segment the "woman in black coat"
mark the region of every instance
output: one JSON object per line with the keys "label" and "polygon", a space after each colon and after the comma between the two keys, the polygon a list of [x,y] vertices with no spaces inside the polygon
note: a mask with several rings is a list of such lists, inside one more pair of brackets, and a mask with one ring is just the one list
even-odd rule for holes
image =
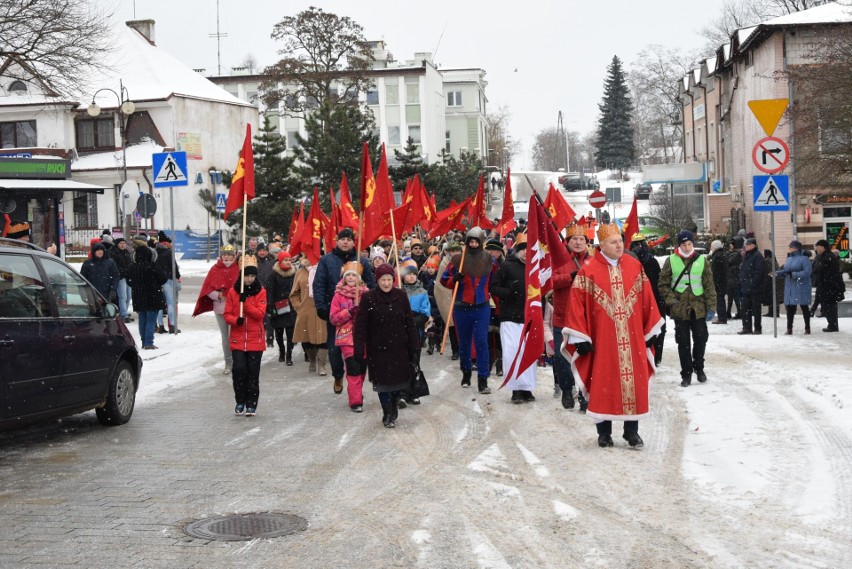
{"label": "woman in black coat", "polygon": [[136,250],[134,263],[129,267],[127,280],[132,292],[133,309],[138,313],[138,325],[143,349],[156,349],[153,343],[154,331],[156,324],[157,313],[162,308],[164,301],[162,287],[166,282],[169,276],[153,262],[153,252],[148,246],[141,246]]}
{"label": "woman in black coat", "polygon": [[[290,305],[289,298],[293,285],[295,269],[292,265],[290,254],[286,252],[280,252],[271,270],[271,275],[268,280],[267,287],[268,298],[267,302],[271,316],[270,321],[270,327],[274,329],[275,338],[279,349],[279,362],[286,362],[286,366],[292,366],[293,336],[295,324],[296,312]],[[286,331],[286,350],[284,343],[284,335]]]}
{"label": "woman in black coat", "polygon": [[404,291],[393,287],[394,269],[387,263],[376,268],[375,274],[378,286],[363,296],[357,310],[354,329],[354,355],[345,361],[349,375],[359,375],[364,367],[365,353],[369,379],[378,395],[383,409],[383,425],[388,428],[394,428],[397,417],[399,392],[408,390],[411,380],[411,362],[415,361],[420,344],[407,295]]}
{"label": "woman in black coat", "polygon": [[813,281],[816,288],[814,309],[819,304],[822,308],[822,315],[828,320],[828,325],[822,332],[839,332],[838,322],[837,303],[843,299],[845,294],[845,287],[840,270],[838,256],[831,251],[827,240],[819,240],[815,247],[817,254],[813,262]]}

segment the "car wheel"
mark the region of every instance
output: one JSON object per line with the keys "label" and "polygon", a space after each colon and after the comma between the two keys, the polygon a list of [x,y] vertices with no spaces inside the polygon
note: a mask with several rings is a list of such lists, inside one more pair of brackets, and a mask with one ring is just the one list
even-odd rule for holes
{"label": "car wheel", "polygon": [[111,379],[105,405],[96,409],[97,418],[101,424],[108,426],[126,424],[130,419],[135,405],[136,385],[133,369],[127,361],[120,361]]}

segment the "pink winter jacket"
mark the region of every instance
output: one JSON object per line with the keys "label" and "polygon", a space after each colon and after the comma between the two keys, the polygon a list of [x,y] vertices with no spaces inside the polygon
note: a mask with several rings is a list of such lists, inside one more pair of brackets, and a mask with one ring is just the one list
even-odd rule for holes
{"label": "pink winter jacket", "polygon": [[[336,287],[336,291],[331,303],[329,317],[329,321],[336,327],[335,342],[335,346],[353,346],[353,333],[354,319],[349,310],[355,306],[355,287],[348,286],[341,280]],[[359,295],[359,302],[368,291],[366,286],[361,285]]]}

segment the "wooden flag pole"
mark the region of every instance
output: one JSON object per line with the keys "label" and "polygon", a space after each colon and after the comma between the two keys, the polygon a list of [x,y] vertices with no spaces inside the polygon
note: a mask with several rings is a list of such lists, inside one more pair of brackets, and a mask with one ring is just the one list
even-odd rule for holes
{"label": "wooden flag pole", "polygon": [[[361,259],[362,236],[363,232],[363,211],[361,211],[361,215],[359,217],[359,226],[357,248],[356,254],[356,258],[360,265]],[[354,300],[356,307],[359,303],[359,292],[361,287],[356,285],[355,294],[355,300]]]}
{"label": "wooden flag pole", "polygon": [[[247,194],[243,191],[243,212],[242,235],[242,239],[241,244],[243,248],[243,254],[241,255],[240,280],[241,285],[240,288],[241,297],[245,287],[244,279],[245,259],[246,228],[247,220]],[[244,317],[244,304],[241,298],[240,304],[240,311],[239,313],[240,317]]]}
{"label": "wooden flag pole", "polygon": [[[459,283],[455,281],[448,318],[448,322],[446,323],[440,349],[439,353],[443,355],[448,336],[449,328],[451,327],[453,319],[453,309],[457,296]],[[465,246],[462,252],[458,273],[462,272],[464,265],[467,246]]]}
{"label": "wooden flag pole", "polygon": [[402,287],[402,283],[400,265],[401,261],[398,247],[397,242],[393,212],[393,207],[390,211],[391,229],[392,229],[393,245],[392,251],[395,250],[396,252],[396,270],[399,287],[400,289]]}

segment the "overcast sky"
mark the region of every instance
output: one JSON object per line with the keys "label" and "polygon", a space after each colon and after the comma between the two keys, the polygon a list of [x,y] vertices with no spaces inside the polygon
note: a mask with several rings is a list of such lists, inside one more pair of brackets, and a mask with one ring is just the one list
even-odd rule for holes
{"label": "overcast sky", "polygon": [[[681,0],[596,0],[581,2],[574,0],[526,0],[500,3],[463,0],[432,0],[426,3],[389,0],[354,1],[350,0],[303,1],[299,0],[219,0],[220,31],[229,35],[221,40],[221,62],[223,74],[252,54],[262,68],[277,60],[275,43],[270,38],[273,25],[286,15],[294,15],[314,4],[331,13],[352,18],[362,26],[367,40],[383,39],[397,60],[412,59],[414,52],[432,52],[440,67],[478,67],[486,69],[488,108],[508,107],[511,113],[510,136],[523,141],[524,153],[528,153],[535,133],[557,125],[558,111],[562,111],[565,128],[583,133],[594,130],[607,65],[616,54],[629,70],[638,53],[649,44],[660,44],[692,52],[705,44],[698,32],[705,22],[716,16],[725,0],[708,0],[685,3]],[[208,36],[216,32],[216,0],[97,0],[103,6],[114,11],[117,23],[129,20],[135,18],[156,20],[156,43],[193,68],[205,68],[210,75],[217,72],[217,41]]]}

